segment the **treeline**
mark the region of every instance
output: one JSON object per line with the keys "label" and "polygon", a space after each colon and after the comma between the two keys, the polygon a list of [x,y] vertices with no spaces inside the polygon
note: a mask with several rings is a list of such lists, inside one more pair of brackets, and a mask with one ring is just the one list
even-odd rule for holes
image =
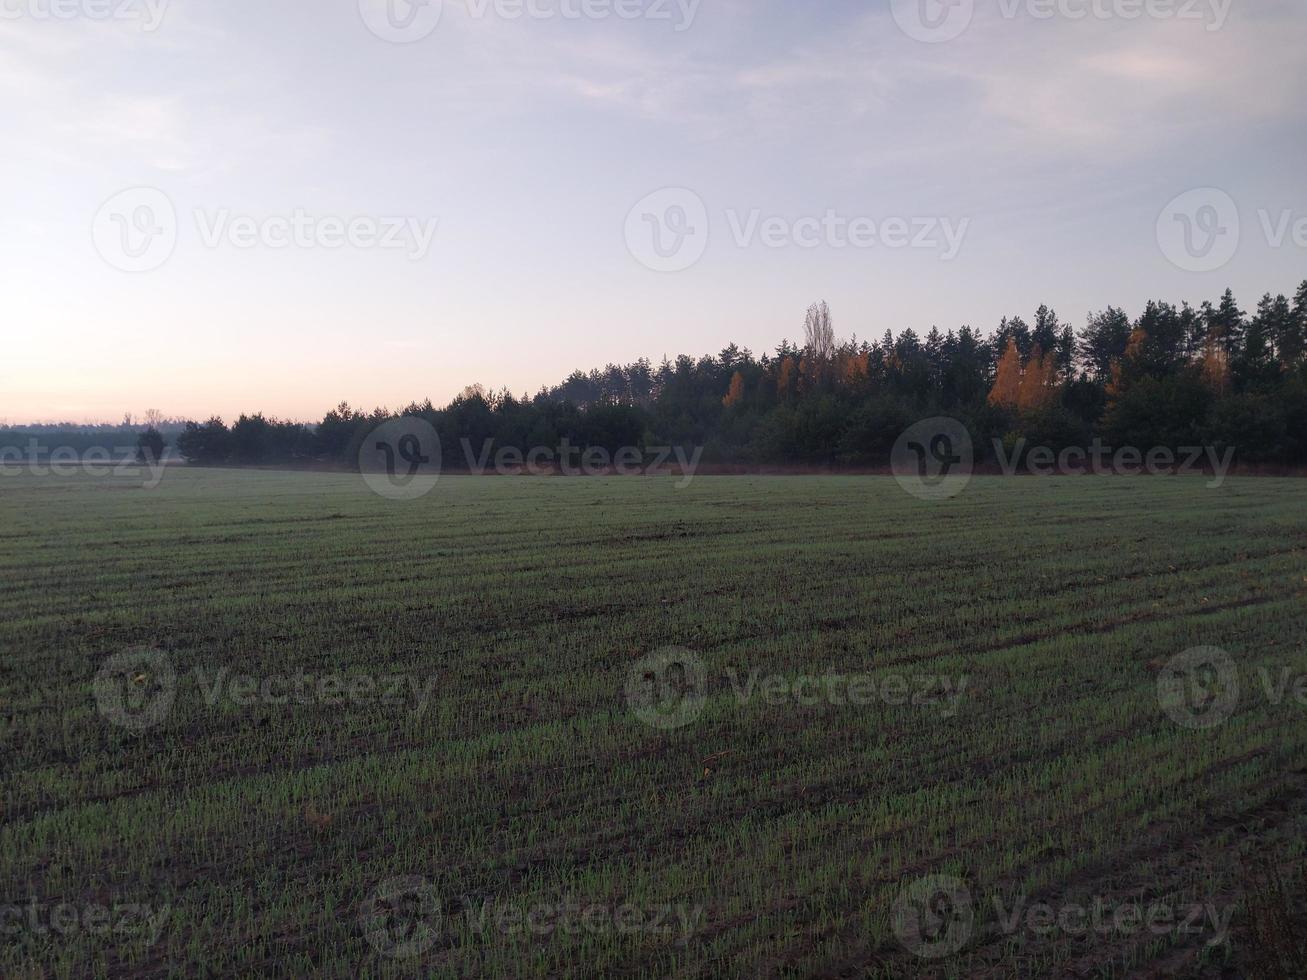
{"label": "treeline", "polygon": [[135,451],[143,440],[143,430],[157,433],[165,449],[175,445],[176,439],[186,431],[186,420],[166,419],[152,409],[138,420],[129,414],[121,423],[37,423],[11,425],[0,419],[0,451],[17,452],[19,458],[44,459],[56,450],[71,450],[80,455],[92,450]]}
{"label": "treeline", "polygon": [[179,452],[193,462],[215,464],[352,463],[367,432],[396,414],[422,416],[441,436],[445,467],[463,468],[468,445],[478,454],[488,440],[498,449],[594,445],[612,452],[627,446],[703,446],[705,462],[839,466],[884,466],[898,434],[914,422],[931,415],[950,415],[968,425],[980,460],[993,455],[993,442],[1053,447],[1088,446],[1096,437],[1115,447],[1233,447],[1241,463],[1307,464],[1307,287],[1305,281],[1293,297],[1266,295],[1251,314],[1241,309],[1231,291],[1198,307],[1151,301],[1136,317],[1109,306],[1076,331],[1045,305],[1030,319],[1005,317],[989,338],[968,326],[921,337],[910,329],[875,341],[837,340],[829,309],[823,302],[808,310],[802,344],[784,341],[772,352],[759,355],[731,344],[715,356],[616,365],[573,376],[528,398],[472,386],[442,409],[427,403],[365,413],[342,403],[315,426],[244,415],[229,427],[219,419],[189,424],[178,440]]}

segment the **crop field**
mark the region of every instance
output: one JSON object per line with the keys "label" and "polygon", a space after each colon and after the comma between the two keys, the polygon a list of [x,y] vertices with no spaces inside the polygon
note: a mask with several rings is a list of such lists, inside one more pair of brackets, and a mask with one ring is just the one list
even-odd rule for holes
{"label": "crop field", "polygon": [[156,489],[128,477],[0,476],[0,976],[677,976],[1289,976],[1300,967],[1307,765],[1307,484],[1282,479],[1128,478],[976,479],[954,500],[919,501],[888,478],[801,477],[445,478],[422,500],[383,500],[353,475],[170,468]]}

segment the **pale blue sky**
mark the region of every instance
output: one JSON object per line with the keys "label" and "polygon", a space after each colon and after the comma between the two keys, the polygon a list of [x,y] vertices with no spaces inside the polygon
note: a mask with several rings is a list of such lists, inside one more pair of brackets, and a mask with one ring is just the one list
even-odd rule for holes
{"label": "pale blue sky", "polygon": [[[471,382],[529,392],[581,368],[651,356],[714,352],[733,341],[760,351],[799,335],[808,303],[828,299],[841,336],[970,324],[990,332],[1003,314],[1029,314],[1043,301],[1079,327],[1088,311],[1112,303],[1136,311],[1148,297],[1200,301],[1232,285],[1246,308],[1307,278],[1307,243],[1294,241],[1293,221],[1307,218],[1307,5],[1292,0],[1174,0],[1172,15],[1123,17],[1145,0],[1062,0],[1044,20],[1042,0],[979,0],[967,30],[939,44],[905,34],[888,3],[702,0],[688,21],[674,0],[667,19],[506,18],[481,0],[445,0],[440,20],[424,39],[391,44],[371,32],[356,0],[172,0],[154,31],[132,0],[0,0],[0,261],[3,265],[0,419],[112,419],[150,407],[194,417],[254,410],[311,420],[340,400],[393,407],[428,396],[440,403]],[[205,245],[205,226],[220,217],[289,218],[298,210],[314,217],[439,220],[429,253],[417,259],[398,249]],[[938,248],[768,247],[760,237],[739,245],[731,226],[758,218],[947,219],[966,233],[951,261]],[[655,272],[635,259],[623,231],[635,202],[664,187],[690,188],[706,206],[709,233],[703,257],[681,272]],[[1158,217],[1178,194],[1205,186],[1227,192],[1242,219],[1238,252],[1216,272],[1185,271],[1158,246]],[[177,212],[175,249],[157,269],[125,273],[96,249],[103,204],[138,186],[162,191]],[[1289,229],[1278,247],[1267,240],[1259,211]],[[545,14],[578,8],[581,0],[536,0]],[[77,16],[54,18],[50,3],[67,3]],[[94,19],[101,2],[127,19]]]}

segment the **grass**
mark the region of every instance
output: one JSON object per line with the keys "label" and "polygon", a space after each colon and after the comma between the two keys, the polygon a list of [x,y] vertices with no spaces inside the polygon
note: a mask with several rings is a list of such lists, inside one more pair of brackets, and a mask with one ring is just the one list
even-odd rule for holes
{"label": "grass", "polygon": [[[1248,860],[1301,869],[1307,777],[1307,707],[1262,682],[1307,674],[1307,513],[1301,481],[1234,479],[1213,490],[1203,478],[976,479],[956,500],[924,503],[880,478],[702,478],[678,491],[675,479],[447,478],[419,502],[386,502],[347,474],[172,470],[154,491],[124,478],[0,477],[0,791],[0,976],[326,975],[1043,976],[1239,970],[1260,927],[1246,907]],[[1234,910],[1227,942],[1203,932],[1005,928],[1002,912],[1022,900],[1057,910],[1094,901]],[[1225,722],[1203,730],[1180,725],[1159,706],[1158,678],[1171,658],[1193,647],[1221,647],[1237,668],[1239,699]],[[897,914],[907,886],[929,875],[960,884],[972,910],[961,950],[929,960],[906,948]],[[697,715],[674,729],[645,723],[626,694],[645,656],[680,647],[704,670]],[[141,648],[156,651],[113,682],[131,711],[177,681],[159,723],[136,731],[105,716],[96,679],[110,658]],[[795,697],[787,683],[854,676],[877,697]]]}

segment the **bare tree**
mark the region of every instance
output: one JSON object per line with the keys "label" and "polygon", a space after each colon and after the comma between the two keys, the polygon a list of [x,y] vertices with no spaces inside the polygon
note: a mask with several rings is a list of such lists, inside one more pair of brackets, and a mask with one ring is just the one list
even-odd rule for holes
{"label": "bare tree", "polygon": [[835,338],[829,306],[824,300],[809,307],[805,320],[805,344],[808,355],[811,360],[815,379],[823,381],[828,377],[830,364],[833,358],[835,347]]}
{"label": "bare tree", "polygon": [[146,410],[144,420],[147,428],[158,429],[162,426],[165,420],[162,411],[152,408]]}

